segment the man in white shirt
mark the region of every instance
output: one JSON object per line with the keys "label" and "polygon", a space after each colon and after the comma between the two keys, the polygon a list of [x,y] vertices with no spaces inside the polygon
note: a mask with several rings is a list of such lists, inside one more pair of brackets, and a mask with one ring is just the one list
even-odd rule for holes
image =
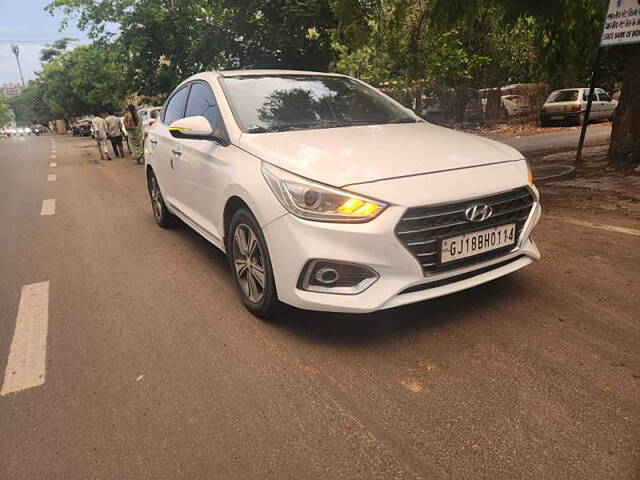
{"label": "man in white shirt", "polygon": [[124,157],[123,142],[121,126],[121,120],[112,113],[110,113],[105,119],[106,128],[108,136],[111,142],[116,157]]}
{"label": "man in white shirt", "polygon": [[101,117],[99,113],[95,113],[95,115],[92,120],[92,124],[94,131],[94,136],[96,140],[101,159],[103,160],[106,155],[107,160],[111,160],[107,147],[107,133],[105,120]]}

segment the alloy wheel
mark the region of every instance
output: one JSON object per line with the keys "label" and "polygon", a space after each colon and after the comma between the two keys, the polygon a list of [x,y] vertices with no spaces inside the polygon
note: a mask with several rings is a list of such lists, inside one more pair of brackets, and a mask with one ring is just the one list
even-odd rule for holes
{"label": "alloy wheel", "polygon": [[243,292],[247,299],[253,303],[259,303],[262,299],[265,293],[266,276],[265,271],[264,256],[256,235],[251,228],[247,224],[243,223],[237,226],[233,235],[232,251],[233,263],[238,281]]}
{"label": "alloy wheel", "polygon": [[151,200],[152,206],[156,220],[160,221],[162,214],[162,199],[159,187],[156,179],[154,175],[151,180]]}

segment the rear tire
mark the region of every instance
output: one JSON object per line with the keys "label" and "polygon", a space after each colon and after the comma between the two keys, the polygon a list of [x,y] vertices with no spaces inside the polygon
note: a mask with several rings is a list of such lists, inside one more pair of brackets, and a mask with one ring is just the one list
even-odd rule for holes
{"label": "rear tire", "polygon": [[151,171],[148,176],[148,189],[150,197],[152,209],[156,223],[163,228],[167,228],[173,225],[175,218],[168,210],[165,203],[155,174]]}
{"label": "rear tire", "polygon": [[242,208],[233,215],[229,226],[226,246],[229,263],[234,280],[241,298],[245,306],[253,315],[265,319],[270,318],[278,312],[280,305],[277,295],[271,262],[266,243],[263,233],[254,216],[248,209]]}

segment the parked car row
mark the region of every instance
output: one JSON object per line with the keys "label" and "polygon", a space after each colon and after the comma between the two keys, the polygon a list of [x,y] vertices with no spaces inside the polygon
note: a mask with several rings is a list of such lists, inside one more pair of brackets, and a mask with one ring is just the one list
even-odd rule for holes
{"label": "parked car row", "polygon": [[[557,90],[548,95],[548,90],[545,84],[515,84],[503,87],[500,100],[501,120],[507,122],[517,118],[532,120],[539,116],[541,126],[575,124],[582,124],[585,120],[589,88],[576,88]],[[471,99],[467,103],[464,113],[464,123],[479,124],[484,124],[487,109],[488,99],[492,91],[491,89],[483,89],[478,92],[470,92]],[[596,88],[594,96],[590,120],[597,121],[612,120],[618,105],[617,93],[612,97],[601,88]],[[436,123],[448,123],[447,119],[450,114],[443,106],[438,96],[424,96],[420,116]]]}
{"label": "parked car row", "polygon": [[72,124],[72,128],[71,128],[73,136],[92,136],[92,129],[91,122],[87,120],[88,121],[80,121],[82,122]]}
{"label": "parked car row", "polygon": [[528,163],[520,153],[505,144],[429,124],[408,109],[363,82],[341,75],[287,71],[245,71],[199,73],[180,84],[167,100],[149,131],[145,146],[145,169],[153,214],[158,226],[168,227],[176,216],[227,255],[235,285],[246,308],[262,318],[274,314],[280,302],[309,310],[366,313],[435,298],[475,286],[517,271],[541,257],[531,235],[541,215],[539,196]]}
{"label": "parked car row", "polygon": [[38,126],[31,127],[27,126],[25,127],[13,127],[7,128],[0,130],[0,133],[6,135],[7,137],[16,136],[28,136],[35,135],[39,136],[42,132],[42,128]]}

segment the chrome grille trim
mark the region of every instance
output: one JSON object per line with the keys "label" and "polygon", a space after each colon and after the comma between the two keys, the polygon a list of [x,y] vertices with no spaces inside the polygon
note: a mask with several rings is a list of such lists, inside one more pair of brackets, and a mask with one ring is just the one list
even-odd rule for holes
{"label": "chrome grille trim", "polygon": [[[395,232],[398,239],[416,259],[421,266],[425,276],[439,274],[502,256],[519,247],[510,246],[446,264],[440,264],[440,247],[442,239],[483,230],[510,223],[516,223],[516,236],[520,238],[537,201],[529,187],[522,187],[492,195],[444,204],[409,208],[396,226]],[[493,216],[481,223],[470,222],[465,216],[465,211],[470,207],[479,203],[490,205],[494,211]]]}
{"label": "chrome grille trim", "polygon": [[[411,217],[403,218],[404,221],[409,221],[422,220],[458,213],[464,213],[465,209],[453,211],[448,212],[440,213],[418,217]],[[501,202],[494,203],[492,206],[496,206],[505,203],[523,198],[529,198],[529,193],[518,198],[505,200]]]}

